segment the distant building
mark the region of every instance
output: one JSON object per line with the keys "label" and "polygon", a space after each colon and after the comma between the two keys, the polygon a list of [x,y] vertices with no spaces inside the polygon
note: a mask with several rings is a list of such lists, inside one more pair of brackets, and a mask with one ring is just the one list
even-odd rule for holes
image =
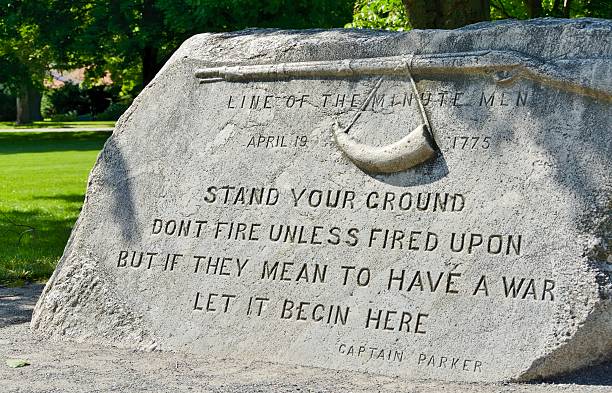
{"label": "distant building", "polygon": [[[66,83],[81,84],[85,80],[85,76],[86,68],[81,68],[77,69],[65,71],[57,70],[51,70],[50,74],[52,78],[50,82],[49,80],[45,81],[45,87],[54,89],[63,87]],[[112,79],[110,78],[110,74],[106,73],[108,74],[98,80],[100,84],[108,85],[113,83]]]}

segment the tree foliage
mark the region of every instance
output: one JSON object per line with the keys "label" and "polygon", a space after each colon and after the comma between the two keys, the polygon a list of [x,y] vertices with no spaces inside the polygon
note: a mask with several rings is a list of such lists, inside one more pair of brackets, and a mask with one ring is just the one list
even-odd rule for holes
{"label": "tree foliage", "polygon": [[[109,71],[114,82],[122,87],[122,96],[134,96],[155,74],[186,37],[199,33],[238,30],[251,27],[286,28],[327,28],[345,26],[349,27],[405,30],[415,27],[453,27],[475,20],[511,18],[522,19],[541,16],[570,17],[587,16],[605,18],[612,18],[612,0],[439,0],[435,2],[426,0],[139,0],[0,0],[0,90],[21,98],[18,110],[25,111],[24,101],[31,101],[29,105],[36,105],[36,91],[43,88],[43,80],[51,69],[88,68],[86,85],[90,86]],[[464,9],[459,14],[457,4],[471,4],[476,12]],[[486,5],[486,9],[478,10],[476,4]]]}
{"label": "tree foliage", "polygon": [[122,82],[133,79],[136,74],[142,78],[130,87],[137,88],[151,79],[182,41],[195,34],[205,32],[218,32],[243,29],[249,27],[271,27],[282,28],[341,27],[352,19],[352,0],[271,0],[265,1],[243,0],[89,0],[81,15],[84,22],[83,34],[77,44],[78,51],[86,58],[91,75],[102,75],[107,69],[111,71],[113,79]]}
{"label": "tree foliage", "polygon": [[[481,20],[515,19],[525,19],[541,17],[557,17],[566,18],[591,17],[612,19],[612,0],[488,0],[488,17]],[[423,18],[419,15],[413,15],[407,10],[403,3],[420,3],[432,6],[438,11],[442,11],[445,5],[451,5],[455,0],[443,0],[436,2],[424,0],[420,1],[401,0],[356,0],[353,21],[345,27],[368,28],[375,28],[393,30],[406,30],[415,26]],[[441,27],[429,25],[429,28]],[[452,17],[452,7],[449,13]]]}
{"label": "tree foliage", "polygon": [[464,26],[470,24],[485,21],[490,19],[489,0],[446,0],[433,2],[429,0],[402,0],[407,11],[410,21],[411,27],[419,29],[452,29]]}
{"label": "tree foliage", "polygon": [[411,28],[406,10],[401,0],[356,0],[354,7],[353,21],[345,26],[348,28],[371,28],[400,31],[407,30]]}
{"label": "tree foliage", "polygon": [[28,85],[40,87],[49,67],[68,68],[74,61],[76,55],[66,50],[79,28],[81,22],[77,20],[70,6],[72,2],[67,0],[12,0],[0,2],[0,66],[3,70],[0,74],[0,84],[6,90],[16,93],[22,90]]}
{"label": "tree foliage", "polygon": [[4,0],[0,5],[0,68],[0,88],[17,96],[23,92],[42,89],[42,82],[50,68],[63,69],[86,67],[89,81],[94,81],[109,72],[114,82],[121,84],[124,95],[134,95],[152,78],[182,41],[194,34],[205,32],[217,32],[243,29],[247,27],[271,27],[284,28],[341,27],[352,19],[352,0],[84,0]]}
{"label": "tree foliage", "polygon": [[0,71],[0,88],[5,92],[17,97],[17,122],[27,122],[40,119],[40,91],[43,87],[43,81],[49,68],[68,68],[75,63],[76,55],[66,50],[75,36],[81,24],[71,7],[72,2],[67,0],[6,0],[0,3]]}
{"label": "tree foliage", "polygon": [[491,15],[493,19],[503,19],[507,18],[518,19],[524,19],[542,17],[574,18],[583,17],[612,18],[612,1],[608,0],[490,0],[491,8]]}

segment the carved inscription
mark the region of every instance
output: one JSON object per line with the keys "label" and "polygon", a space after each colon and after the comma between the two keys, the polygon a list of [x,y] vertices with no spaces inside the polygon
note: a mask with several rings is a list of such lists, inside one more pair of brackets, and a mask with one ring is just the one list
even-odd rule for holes
{"label": "carved inscription", "polygon": [[421,353],[412,353],[408,348],[404,349],[398,348],[381,348],[365,344],[358,344],[340,343],[337,348],[338,353],[346,357],[369,361],[383,361],[391,363],[412,362],[421,367],[428,367],[439,368],[451,372],[482,373],[483,362],[479,360],[448,355],[436,355]]}
{"label": "carved inscription", "polygon": [[521,255],[523,234],[493,234],[470,232],[457,232],[439,233],[420,228],[371,227],[367,228],[337,226],[332,224],[310,225],[275,222],[270,223],[256,222],[210,221],[206,219],[190,220],[164,220],[156,217],[153,221],[151,234],[219,240],[224,241],[279,243],[320,246],[339,246],[426,252],[437,250],[449,251],[455,253],[505,255]]}
{"label": "carved inscription", "polygon": [[349,108],[371,110],[393,109],[416,106],[417,99],[420,99],[424,107],[463,107],[467,106],[491,108],[500,108],[504,107],[519,108],[527,107],[531,93],[526,90],[506,90],[484,89],[471,91],[425,90],[417,95],[409,91],[400,90],[383,93],[375,94],[365,107],[362,105],[366,102],[367,94],[351,92],[340,92],[316,94],[311,92],[307,93],[302,92],[286,95],[278,95],[251,93],[245,93],[241,95],[228,95],[226,109],[231,110],[262,110],[285,109],[299,110],[308,107],[343,109]]}
{"label": "carved inscription", "polygon": [[[281,204],[288,204],[293,207],[300,208],[327,209],[341,209],[356,210],[364,207],[369,210],[400,211],[460,212],[465,208],[466,198],[462,193],[438,192],[419,192],[411,191],[395,192],[389,191],[383,192],[374,190],[365,192],[345,189],[321,189],[293,188],[282,191],[276,188],[229,185],[211,185],[204,188],[199,195],[205,204],[209,205],[246,206],[256,205],[261,206],[277,206]],[[153,234],[158,234],[162,232],[169,235],[186,236],[191,235],[193,230],[200,231],[203,223],[192,220],[174,221],[165,222],[161,219],[155,222]]]}
{"label": "carved inscription", "polygon": [[300,135],[293,137],[282,135],[268,135],[258,134],[250,137],[245,147],[262,148],[266,149],[271,148],[304,147],[308,146],[308,135]]}
{"label": "carved inscription", "polygon": [[[411,296],[415,299],[425,299],[430,296],[461,297],[476,301],[487,299],[496,302],[528,302],[545,304],[558,301],[555,280],[546,276],[495,275],[479,270],[469,272],[449,266],[441,269],[420,268],[411,261],[423,254],[480,258],[520,258],[530,247],[531,239],[523,233],[486,233],[475,228],[470,231],[435,230],[407,220],[404,225],[343,225],[332,221],[297,223],[274,217],[258,220],[223,220],[215,216],[187,217],[158,217],[151,218],[147,235],[153,243],[169,238],[182,239],[188,244],[205,246],[204,250],[216,244],[261,244],[267,247],[306,247],[374,250],[390,258],[416,257],[406,260],[405,266],[376,267],[375,261],[328,260],[304,259],[296,257],[265,257],[244,250],[231,253],[193,252],[193,247],[156,252],[149,249],[115,251],[114,268],[141,274],[195,275],[207,280],[232,280],[251,283],[255,289],[248,293],[208,289],[206,284],[189,295],[183,310],[207,317],[229,315],[270,320],[280,324],[308,324],[325,325],[339,329],[360,329],[372,335],[409,335],[416,338],[439,332],[443,325],[431,322],[438,317],[436,309],[408,303],[401,307],[377,305],[375,298],[361,305],[323,301],[311,295],[270,295],[266,288],[270,285],[290,288],[297,285],[315,286],[323,293],[334,287],[354,291],[374,290],[384,296]],[[285,188],[238,185],[207,185],[193,195],[204,205],[233,209],[249,208],[253,206],[271,211],[278,208],[355,212],[376,211],[387,214],[462,214],[470,205],[470,197],[461,192],[354,190],[349,189]],[[366,344],[343,342],[330,351],[347,359],[378,362],[412,362],[418,368],[434,367],[447,372],[481,373],[485,365],[480,360],[461,354],[416,353],[409,348],[380,348]]]}
{"label": "carved inscription", "polygon": [[[597,43],[603,26],[598,20],[570,24],[550,21],[526,24],[515,23],[444,33],[422,32],[410,37],[348,33],[334,38],[334,32],[259,32],[193,37],[174,57],[118,124],[89,177],[87,201],[56,272],[33,312],[32,327],[45,335],[112,343],[124,347],[203,354],[213,359],[231,358],[371,373],[420,380],[497,382],[552,377],[598,361],[608,350],[601,339],[589,340],[595,331],[603,338],[610,336],[608,299],[601,296],[606,287],[605,217],[609,179],[604,120],[612,95],[596,76],[608,76],[608,64]],[[535,32],[549,41],[559,37],[585,43],[579,51],[547,50],[533,40]],[[367,58],[395,52],[402,55]],[[357,48],[359,58],[347,58]]]}
{"label": "carved inscription", "polygon": [[[421,105],[428,113],[432,114],[438,111],[450,112],[463,110],[467,107],[480,111],[510,113],[514,111],[523,111],[538,101],[536,91],[527,87],[475,85],[459,89],[455,86],[441,84],[437,81],[425,82],[418,92],[410,90],[408,81],[394,80],[384,90],[377,87],[372,91],[370,87],[364,85],[352,87],[344,86],[332,91],[321,90],[304,91],[298,90],[273,94],[266,90],[251,88],[222,97],[214,98],[217,107],[231,113],[251,112],[292,113],[306,111],[310,113],[325,112],[329,117],[330,127],[341,114],[368,112],[384,117],[389,116],[400,119],[406,117],[413,118]],[[307,149],[316,147],[326,139],[313,136],[298,127],[287,126],[282,132],[275,127],[269,127],[263,124],[252,132],[245,132],[236,139],[236,144],[248,150],[280,150]],[[500,142],[491,135],[450,135],[435,141],[444,152],[461,154],[477,151],[486,151]],[[411,143],[406,146],[419,146]],[[396,170],[384,169],[383,172]]]}
{"label": "carved inscription", "polygon": [[[192,274],[202,274],[212,276],[224,276],[239,279],[245,276],[252,276],[263,282],[299,282],[309,284],[324,284],[344,286],[369,287],[372,274],[369,267],[350,265],[332,266],[323,263],[311,262],[300,263],[262,260],[258,261],[250,257],[192,255],[177,253],[161,253],[133,250],[119,250],[115,266],[119,268],[126,268],[166,272],[179,271]],[[383,274],[386,278],[384,289],[391,292],[436,293],[447,295],[476,296],[488,297],[493,296],[522,300],[555,301],[555,280],[544,277],[540,278],[511,276],[491,277],[484,275],[473,277],[465,277],[462,273],[454,271],[439,271],[400,269],[391,268]],[[293,308],[292,303],[286,303],[288,313]],[[371,316],[373,321],[379,320]]]}
{"label": "carved inscription", "polygon": [[[148,250],[117,250],[114,267],[144,274],[198,275],[209,280],[233,280],[260,284],[260,290],[249,293],[240,293],[229,290],[207,290],[204,285],[190,295],[184,311],[209,315],[240,315],[245,318],[262,318],[288,324],[302,323],[363,330],[373,335],[382,334],[425,336],[442,327],[431,322],[436,316],[436,310],[408,304],[401,308],[378,306],[375,301],[357,306],[341,302],[325,302],[311,296],[272,296],[264,289],[271,284],[291,287],[297,285],[318,286],[321,292],[332,286],[356,291],[372,288],[386,296],[401,296],[406,293],[421,299],[429,296],[462,297],[476,301],[487,298],[499,302],[529,302],[544,303],[557,301],[556,281],[546,276],[492,275],[485,272],[467,273],[460,269],[420,269],[411,263],[402,268],[397,266],[373,270],[376,264],[365,260],[355,264],[350,261],[304,260],[297,258],[269,258],[240,251],[232,254],[192,253],[186,248],[159,252]],[[302,247],[343,247],[349,249],[371,249],[386,253],[391,258],[427,253],[470,256],[477,258],[498,257],[520,258],[529,247],[530,239],[522,233],[486,233],[479,231],[434,230],[407,222],[403,227],[374,225],[349,226],[326,222],[290,223],[280,219],[250,220],[222,220],[212,217],[155,217],[151,219],[148,234],[152,240],[168,238],[184,239],[192,244],[241,244],[290,245]],[[283,206],[293,209],[316,209],[353,211],[372,210],[395,214],[461,214],[471,203],[463,193],[412,191],[400,192],[369,190],[257,187],[237,185],[208,185],[198,195],[204,204],[235,209],[252,206],[273,209]],[[366,344],[353,344],[342,342],[333,350],[337,356],[376,362],[412,362],[419,368],[433,367],[449,372],[481,373],[485,366],[482,361],[461,355],[416,353],[407,348],[380,348]]]}

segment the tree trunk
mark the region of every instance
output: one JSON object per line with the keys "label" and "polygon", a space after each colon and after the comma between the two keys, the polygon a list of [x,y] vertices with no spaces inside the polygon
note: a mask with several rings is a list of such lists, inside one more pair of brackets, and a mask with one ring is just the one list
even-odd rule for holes
{"label": "tree trunk", "polygon": [[32,121],[42,121],[43,119],[41,112],[41,106],[42,94],[38,89],[32,88],[28,96],[28,102]]}
{"label": "tree trunk", "polygon": [[37,121],[43,120],[41,113],[41,92],[32,86],[23,87],[17,97],[16,102],[17,113],[16,114],[16,124],[28,124]]}
{"label": "tree trunk", "polygon": [[144,45],[142,53],[143,79],[143,89],[150,82],[161,68],[161,65],[158,59],[159,51],[155,44],[155,37],[163,24],[163,21],[159,12],[155,7],[153,0],[144,0],[143,5],[142,24],[141,29],[146,33],[149,38]]}
{"label": "tree trunk", "polygon": [[564,1],[563,12],[563,17],[565,18],[569,18],[570,16],[570,14],[571,0],[566,0]]}
{"label": "tree trunk", "polygon": [[554,0],[552,6],[551,12],[552,16],[557,17],[562,14],[561,13],[559,10],[559,0]]}
{"label": "tree trunk", "polygon": [[452,29],[478,22],[490,20],[489,0],[403,0],[411,26],[418,29]]}
{"label": "tree trunk", "polygon": [[158,52],[156,48],[150,46],[146,46],[143,50],[142,62],[143,70],[143,89],[155,76],[160,68],[157,60]]}
{"label": "tree trunk", "polygon": [[525,5],[527,9],[527,12],[528,18],[535,18],[542,17],[543,15],[543,11],[542,4],[541,0],[525,0]]}

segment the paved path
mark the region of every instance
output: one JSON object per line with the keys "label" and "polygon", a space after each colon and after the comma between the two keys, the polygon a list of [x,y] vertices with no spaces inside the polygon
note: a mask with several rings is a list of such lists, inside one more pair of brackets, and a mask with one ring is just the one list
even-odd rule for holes
{"label": "paved path", "polygon": [[[190,355],[171,352],[141,352],[74,342],[48,341],[31,333],[29,327],[32,309],[42,289],[42,285],[29,285],[22,288],[0,287],[0,393],[18,393],[127,392],[132,393],[155,392],[301,392],[345,392],[364,393],[368,392],[453,393],[535,393],[563,392],[567,393],[612,392],[612,362],[549,383],[533,384],[488,384],[444,383],[432,381],[413,382],[395,378],[360,373],[287,365],[211,358],[203,355]],[[9,368],[5,363],[7,358],[25,358],[32,364],[21,368]]]}
{"label": "paved path", "polygon": [[26,128],[4,129],[0,129],[0,133],[4,133],[11,132],[9,133],[20,132],[80,132],[84,131],[103,132],[112,132],[114,128],[107,128],[109,127],[104,128],[84,127],[65,127],[61,128]]}

